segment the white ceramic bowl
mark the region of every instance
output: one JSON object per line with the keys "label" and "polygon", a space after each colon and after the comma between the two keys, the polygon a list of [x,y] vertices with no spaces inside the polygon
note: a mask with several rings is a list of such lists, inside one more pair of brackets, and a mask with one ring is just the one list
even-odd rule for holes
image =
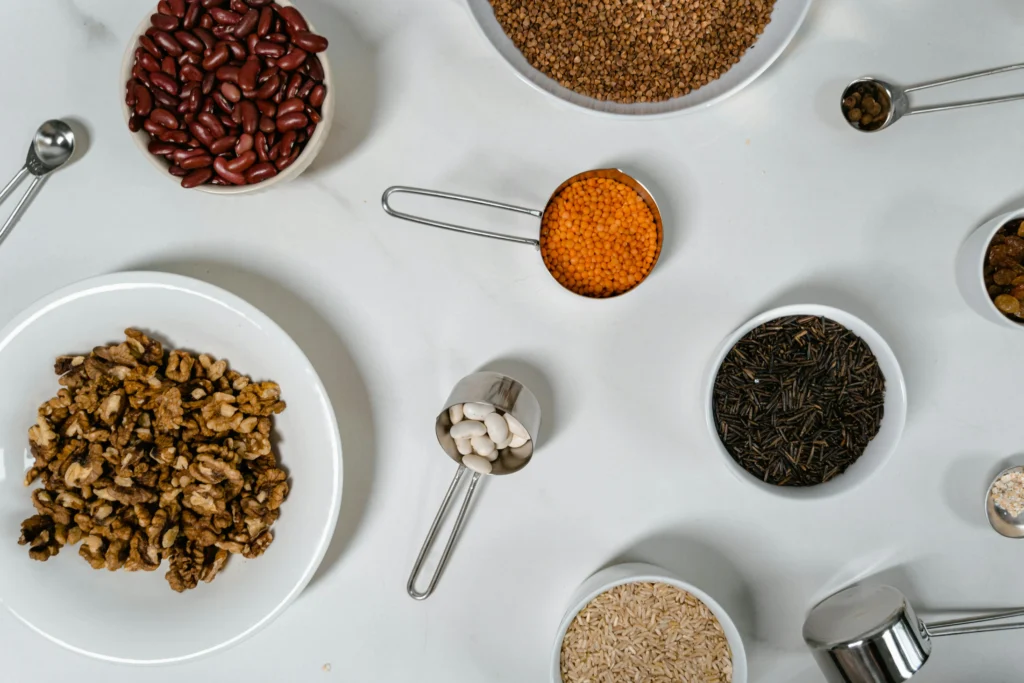
{"label": "white ceramic bowl", "polygon": [[1004,225],[1011,221],[1024,218],[1024,209],[1018,209],[995,218],[978,227],[963,244],[958,253],[956,263],[956,279],[962,296],[969,306],[982,317],[1003,327],[1018,330],[1024,330],[1024,323],[1014,322],[997,309],[987,290],[984,281],[984,264],[990,242]]}
{"label": "white ceramic bowl", "polygon": [[[240,186],[220,186],[207,183],[192,189],[212,194],[225,195],[237,195],[262,191],[295,178],[307,169],[325,145],[333,121],[334,109],[334,84],[326,51],[317,54],[324,71],[324,84],[327,89],[327,96],[321,108],[322,120],[317,126],[300,155],[293,164],[273,177],[259,183]],[[180,186],[181,178],[169,174],[167,161],[147,151],[151,136],[143,130],[132,133],[127,127],[132,110],[125,102],[125,85],[130,78],[139,39],[151,25],[150,16],[158,11],[154,6],[144,17],[132,35],[122,59],[120,80],[118,84],[118,92],[126,129],[143,156],[165,177]],[[278,5],[287,6],[295,5],[289,0],[276,0]],[[307,20],[311,31],[316,32],[314,26]]]}
{"label": "white ceramic bowl", "polygon": [[[758,315],[740,327],[724,340],[715,355],[705,381],[705,403],[706,423],[713,441],[727,466],[740,479],[763,491],[788,498],[801,499],[821,498],[848,491],[867,479],[888,461],[900,440],[906,420],[907,398],[903,374],[893,351],[881,336],[864,321],[842,310],[823,305],[802,304],[777,308]],[[727,354],[740,339],[753,329],[767,322],[787,316],[820,316],[834,321],[845,327],[865,341],[875,356],[886,381],[884,415],[879,432],[869,444],[862,455],[842,474],[823,484],[807,487],[780,486],[766,483],[747,472],[730,455],[719,437],[715,422],[713,397],[714,385],[719,369]]]}
{"label": "white ceramic bowl", "polygon": [[745,53],[739,62],[720,78],[685,96],[655,103],[642,103],[626,104],[598,100],[575,92],[561,85],[532,66],[506,34],[495,17],[490,0],[467,0],[470,11],[486,38],[519,77],[534,88],[563,102],[589,111],[618,116],[647,117],[665,116],[710,106],[737,92],[761,75],[780,55],[796,34],[805,19],[812,0],[777,0],[770,22],[754,46]]}
{"label": "white ceramic bowl", "polygon": [[745,648],[740,634],[731,618],[718,602],[698,588],[684,581],[670,572],[657,566],[644,563],[627,563],[610,567],[597,572],[584,582],[574,594],[570,602],[570,609],[565,613],[556,635],[552,657],[551,678],[552,683],[562,683],[560,658],[563,640],[569,627],[578,614],[597,596],[623,584],[642,582],[665,583],[686,591],[702,601],[711,611],[721,624],[732,653],[733,676],[732,683],[747,683],[748,675]]}
{"label": "white ceramic bowl", "polygon": [[[268,624],[296,598],[314,574],[332,537],[340,505],[342,486],[341,446],[333,409],[316,372],[297,345],[270,318],[237,297],[201,281],[160,273],[123,273],[92,278],[50,294],[13,319],[0,334],[0,377],[6,397],[0,408],[0,600],[20,620],[55,643],[82,654],[114,662],[152,664],[183,661],[231,646]],[[264,555],[251,561],[235,555],[214,581],[182,594],[172,592],[165,579],[166,563],[156,572],[95,571],[77,554],[77,547],[67,547],[44,563],[29,559],[27,547],[17,545],[21,521],[35,513],[23,477],[33,460],[28,448],[27,429],[35,419],[37,407],[60,389],[52,367],[56,355],[88,351],[95,345],[123,340],[122,330],[130,325],[155,334],[162,342],[223,357],[238,371],[279,382],[288,408],[275,418],[278,455],[291,480],[291,490],[274,529],[275,539]]]}

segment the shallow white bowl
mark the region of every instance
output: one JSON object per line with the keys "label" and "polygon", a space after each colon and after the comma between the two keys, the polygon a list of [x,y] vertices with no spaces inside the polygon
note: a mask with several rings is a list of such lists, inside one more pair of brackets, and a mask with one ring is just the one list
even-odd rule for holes
{"label": "shallow white bowl", "polygon": [[[327,96],[321,108],[322,120],[317,126],[300,155],[293,164],[273,177],[259,183],[240,186],[218,186],[207,183],[192,189],[212,194],[234,195],[258,192],[296,178],[308,168],[325,145],[333,121],[334,109],[334,84],[326,51],[317,54],[324,71],[324,84],[327,89]],[[127,128],[132,109],[125,104],[125,84],[130,78],[139,37],[151,26],[150,16],[158,12],[154,6],[144,17],[132,35],[123,57],[118,91],[125,124],[125,131],[132,136],[136,146],[153,167],[180,187],[181,178],[168,174],[168,163],[162,158],[148,152],[150,137],[143,129],[133,133]],[[285,6],[295,5],[289,0],[276,0],[278,5]],[[310,30],[315,33],[315,27],[307,19]]]}
{"label": "shallow white bowl", "polygon": [[[314,368],[285,332],[257,309],[235,296],[201,281],[162,273],[123,273],[93,278],[65,288],[39,300],[0,331],[0,377],[6,398],[0,408],[0,600],[17,618],[48,639],[73,651],[108,661],[153,664],[182,661],[223,649],[249,636],[278,616],[298,595],[314,574],[333,534],[341,500],[342,470],[341,446],[333,409]],[[275,418],[278,455],[291,480],[291,492],[274,527],[275,540],[263,556],[250,561],[235,555],[213,582],[179,595],[165,582],[166,563],[156,572],[95,571],[69,546],[45,563],[30,559],[26,547],[17,545],[21,521],[35,513],[23,477],[33,460],[28,448],[27,429],[34,422],[37,407],[60,389],[52,364],[59,354],[87,352],[96,345],[123,340],[123,330],[130,325],[152,333],[162,342],[228,359],[230,367],[257,378],[278,381],[288,408]]]}
{"label": "shallow white bowl", "polygon": [[992,219],[974,230],[963,244],[958,252],[956,263],[956,279],[962,296],[968,305],[981,316],[1005,328],[1024,330],[1024,322],[1018,323],[1008,318],[997,309],[987,290],[984,281],[984,264],[990,242],[1003,226],[1011,221],[1024,218],[1024,209],[1019,209]]}
{"label": "shallow white bowl", "polygon": [[[906,387],[900,366],[892,350],[882,337],[864,321],[842,310],[823,305],[803,304],[777,308],[758,315],[734,331],[720,346],[714,357],[705,382],[705,403],[706,423],[713,441],[726,464],[737,477],[763,491],[788,498],[801,499],[820,498],[846,492],[867,479],[888,461],[900,440],[906,420],[907,402]],[[787,316],[818,316],[827,318],[841,324],[866,342],[874,354],[886,381],[884,414],[879,432],[868,445],[861,457],[842,474],[825,483],[809,487],[778,486],[766,483],[747,472],[730,455],[719,437],[715,422],[713,397],[714,385],[719,369],[727,354],[740,339],[753,329],[767,322]]]}
{"label": "shallow white bowl", "polygon": [[594,574],[577,589],[570,602],[570,608],[562,619],[555,641],[552,659],[551,678],[552,683],[562,683],[560,657],[564,637],[569,627],[578,614],[597,596],[622,584],[642,582],[665,583],[686,591],[702,601],[711,611],[721,624],[732,653],[733,683],[746,683],[748,676],[745,648],[740,634],[731,618],[718,602],[698,588],[684,581],[667,570],[654,565],[643,563],[625,563],[606,568]]}
{"label": "shallow white bowl", "polygon": [[771,21],[754,46],[745,53],[739,62],[720,78],[685,96],[655,103],[642,103],[626,104],[598,100],[575,92],[561,85],[532,66],[506,34],[495,17],[490,0],[467,0],[470,11],[486,38],[519,77],[534,88],[563,102],[589,111],[616,116],[649,117],[665,116],[710,106],[737,92],[760,76],[780,55],[796,34],[805,19],[812,0],[777,0]]}

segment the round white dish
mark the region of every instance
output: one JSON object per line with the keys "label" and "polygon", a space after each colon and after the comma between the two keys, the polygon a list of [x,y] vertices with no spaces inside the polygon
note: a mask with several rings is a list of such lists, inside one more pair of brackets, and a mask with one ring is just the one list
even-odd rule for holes
{"label": "round white dish", "polygon": [[711,611],[721,624],[732,653],[733,674],[732,683],[746,683],[748,676],[745,649],[741,636],[732,619],[720,604],[702,590],[684,581],[669,571],[654,565],[643,563],[625,563],[606,568],[589,577],[576,591],[570,601],[570,607],[563,618],[555,639],[552,659],[551,678],[552,683],[562,683],[560,659],[563,639],[569,627],[578,614],[597,596],[611,589],[624,584],[641,582],[664,583],[688,592],[703,602]]}
{"label": "round white dish", "polygon": [[958,287],[966,303],[981,316],[1005,328],[1024,330],[1024,322],[1018,323],[1008,318],[997,309],[987,290],[984,280],[984,263],[987,255],[989,244],[1002,227],[1011,221],[1024,218],[1024,209],[1019,209],[991,219],[973,231],[958,251],[956,262],[956,275]]}
{"label": "round white dish", "polygon": [[532,66],[506,34],[495,17],[490,0],[467,0],[469,9],[483,34],[511,69],[524,81],[538,90],[560,101],[588,111],[615,116],[647,118],[677,114],[684,111],[705,108],[725,99],[754,81],[779,57],[794,37],[805,19],[811,5],[811,0],[777,0],[770,22],[754,46],[745,53],[739,62],[720,78],[685,96],[655,103],[642,103],[626,104],[603,101],[577,93],[561,85]]}
{"label": "round white dish", "polygon": [[[281,613],[309,582],[324,555],[337,521],[342,489],[342,452],[334,411],[316,372],[298,346],[268,317],[238,297],[203,282],[170,274],[137,272],[100,276],[63,288],[31,305],[0,332],[0,378],[7,397],[0,411],[0,600],[16,617],[49,640],[81,654],[121,663],[158,664],[187,660],[228,647],[255,633]],[[84,353],[101,344],[121,341],[126,327],[138,327],[167,345],[206,352],[229,361],[229,366],[256,378],[278,381],[288,408],[274,419],[278,457],[290,476],[291,490],[274,529],[276,539],[263,556],[251,561],[236,554],[214,581],[182,594],[173,592],[165,580],[166,563],[154,572],[95,571],[69,546],[44,563],[30,559],[26,547],[17,545],[21,521],[35,513],[23,477],[32,461],[26,434],[39,405],[60,389],[52,367],[56,356],[68,353]]]}
{"label": "round white dish", "polygon": [[[257,183],[240,186],[203,184],[192,189],[211,194],[224,195],[248,194],[261,191],[296,178],[307,169],[325,145],[333,121],[334,109],[334,86],[327,52],[317,54],[325,72],[323,82],[327,89],[327,95],[321,108],[322,119],[300,155],[293,164],[270,179]],[[118,89],[126,130],[143,156],[164,176],[180,186],[181,178],[168,174],[168,165],[164,159],[148,152],[150,137],[143,129],[132,133],[127,127],[132,110],[125,102],[125,85],[130,78],[139,37],[143,35],[150,26],[150,16],[158,11],[154,6],[144,17],[133,33],[124,53],[121,65],[121,73]],[[284,6],[294,6],[290,0],[277,0],[277,4]],[[310,30],[315,33],[315,28],[307,19]]]}
{"label": "round white dish", "polygon": [[[884,465],[894,452],[902,434],[906,419],[907,405],[906,389],[902,371],[893,351],[881,336],[864,321],[840,309],[817,304],[803,304],[782,307],[767,311],[751,319],[726,338],[714,356],[705,384],[705,404],[706,424],[718,451],[729,468],[738,478],[766,492],[792,499],[817,499],[846,492],[867,479]],[[886,382],[884,414],[879,432],[869,444],[861,457],[842,474],[823,484],[807,487],[780,486],[766,483],[753,476],[740,466],[727,451],[718,434],[715,422],[713,396],[715,379],[722,362],[736,343],[751,330],[769,321],[788,316],[821,316],[841,324],[865,341],[875,355]]]}

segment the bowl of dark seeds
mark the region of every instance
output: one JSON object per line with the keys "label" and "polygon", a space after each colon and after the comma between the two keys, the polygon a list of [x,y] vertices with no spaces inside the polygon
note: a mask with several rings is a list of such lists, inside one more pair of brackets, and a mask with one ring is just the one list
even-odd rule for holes
{"label": "bowl of dark seeds", "polygon": [[819,498],[849,490],[872,475],[889,459],[901,436],[906,416],[906,391],[901,369],[890,347],[878,333],[865,322],[842,310],[820,305],[794,305],[767,311],[744,324],[725,340],[714,358],[706,388],[707,424],[729,467],[739,478],[763,490],[791,498]]}

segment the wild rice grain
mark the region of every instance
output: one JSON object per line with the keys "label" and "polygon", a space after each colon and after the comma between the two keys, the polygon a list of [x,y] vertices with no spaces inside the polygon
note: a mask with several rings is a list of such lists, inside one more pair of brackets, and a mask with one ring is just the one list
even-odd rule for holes
{"label": "wild rice grain", "polygon": [[618,586],[596,597],[574,619],[563,640],[561,654],[561,676],[564,683],[732,683],[732,656],[722,626],[707,606],[688,592],[663,583],[638,582]]}

